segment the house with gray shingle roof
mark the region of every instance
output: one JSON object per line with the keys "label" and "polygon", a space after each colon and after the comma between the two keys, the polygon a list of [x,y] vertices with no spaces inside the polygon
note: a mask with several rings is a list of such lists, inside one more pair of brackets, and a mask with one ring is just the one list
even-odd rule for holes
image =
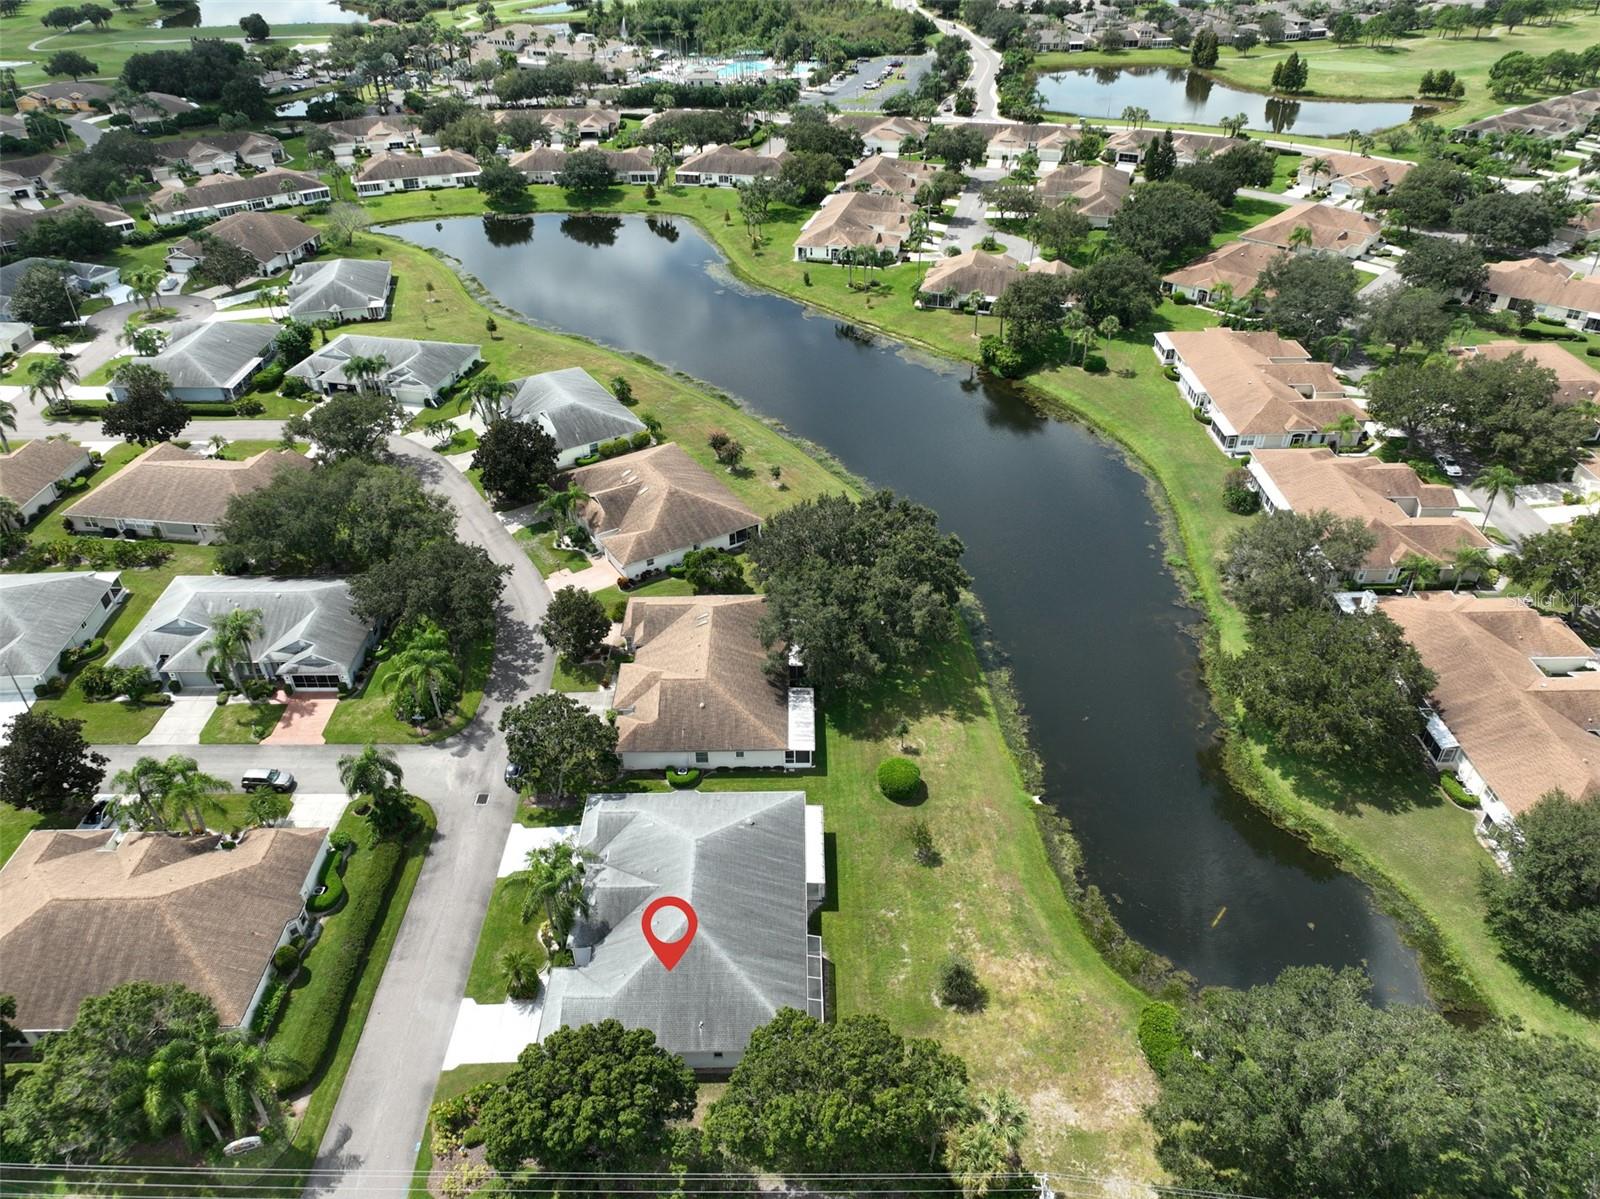
{"label": "house with gray shingle roof", "polygon": [[120,278],[119,268],[91,263],[36,257],[22,259],[0,266],[0,320],[9,319],[11,297],[21,279],[35,266],[46,265],[56,268],[65,276],[68,286],[76,296],[88,295],[117,286]]}
{"label": "house with gray shingle roof", "polygon": [[582,368],[572,367],[514,380],[515,392],[504,409],[509,418],[541,424],[558,443],[558,466],[563,469],[573,466],[579,458],[598,452],[600,443],[646,430],[646,425]]}
{"label": "house with gray shingle roof", "polygon": [[196,137],[151,143],[169,176],[171,172],[185,171],[204,176],[219,173],[233,174],[243,165],[267,171],[288,158],[287,152],[279,138],[246,130],[231,132],[211,132]]}
{"label": "house with gray shingle roof", "polygon": [[67,482],[90,469],[91,463],[86,449],[64,436],[29,441],[0,456],[0,495],[16,504],[22,520],[25,524],[58,498]]}
{"label": "house with gray shingle roof", "polygon": [[[246,392],[255,373],[263,367],[273,354],[273,341],[278,331],[275,326],[242,322],[183,322],[171,327],[171,341],[158,356],[133,358],[134,363],[151,366],[168,376],[170,397],[188,403],[230,403]],[[107,390],[111,399],[120,403],[128,393],[114,378]]]}
{"label": "house with gray shingle roof", "polygon": [[385,260],[337,259],[295,266],[288,289],[288,314],[298,320],[309,323],[326,317],[337,321],[382,320],[388,317],[393,280],[391,264]]}
{"label": "house with gray shingle roof", "polygon": [[436,404],[442,392],[466,375],[482,358],[479,345],[342,334],[287,371],[287,376],[305,379],[313,389],[324,395],[360,390],[364,382],[347,368],[351,360],[361,358],[381,358],[386,365],[370,385],[407,407],[418,409]]}
{"label": "house with gray shingle roof", "polygon": [[[739,1062],[752,1034],[786,1007],[824,1018],[821,938],[807,934],[810,912],[825,899],[822,808],[808,805],[801,791],[599,795],[588,800],[576,845],[596,858],[586,884],[588,911],[573,928],[574,966],[552,968],[539,1020],[540,1041],[559,1029],[615,1019],[627,1027],[650,1029],[659,1045],[701,1072],[727,1071]],[[643,934],[646,907],[664,895],[688,901],[697,916],[696,934],[673,970],[665,969]],[[664,908],[653,917],[651,929],[662,941],[678,940],[686,930],[681,912]]]}
{"label": "house with gray shingle roof", "polygon": [[219,539],[219,526],[232,499],[267,486],[281,470],[311,470],[312,462],[301,454],[286,450],[267,450],[242,460],[203,458],[169,442],[157,443],[63,512],[68,531],[89,535],[126,535],[209,544]]}
{"label": "house with gray shingle roof", "polygon": [[213,621],[234,611],[254,610],[260,613],[262,632],[251,640],[249,674],[291,684],[297,689],[327,690],[352,685],[378,636],[378,628],[356,615],[348,584],[344,580],[180,576],[174,579],[107,663],[119,667],[144,666],[166,684],[177,682],[186,690],[215,690],[217,685],[210,645]]}
{"label": "house with gray shingle roof", "polygon": [[469,155],[457,151],[448,150],[432,155],[417,155],[387,152],[374,154],[354,179],[358,195],[378,195],[386,192],[470,186],[481,173],[480,165]]}
{"label": "house with gray shingle roof", "polygon": [[91,641],[103,629],[126,595],[118,572],[49,572],[30,574],[0,574],[0,700],[32,699],[36,688],[59,675],[61,653]]}
{"label": "house with gray shingle roof", "polygon": [[315,176],[301,172],[273,169],[247,178],[224,175],[213,175],[187,188],[168,185],[149,200],[146,206],[148,217],[157,225],[180,223],[201,217],[223,217],[232,213],[311,204],[331,200],[331,189]]}

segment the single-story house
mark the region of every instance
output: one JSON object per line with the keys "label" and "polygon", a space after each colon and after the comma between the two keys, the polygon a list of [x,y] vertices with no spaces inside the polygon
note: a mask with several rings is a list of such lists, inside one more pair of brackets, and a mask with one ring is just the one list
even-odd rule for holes
{"label": "single-story house", "polygon": [[1043,176],[1035,189],[1046,207],[1055,207],[1066,201],[1075,201],[1079,212],[1096,228],[1106,228],[1119,209],[1134,185],[1130,173],[1107,166],[1065,163]]}
{"label": "single-story house", "polygon": [[53,208],[35,210],[31,209],[0,208],[0,250],[11,250],[17,246],[26,230],[41,222],[52,221],[79,211],[87,211],[103,225],[116,231],[124,237],[135,229],[135,220],[116,205],[74,197]]}
{"label": "single-story house", "polygon": [[1600,403],[1600,372],[1558,345],[1550,342],[1521,343],[1513,341],[1496,341],[1462,348],[1455,353],[1464,360],[1475,358],[1501,360],[1520,355],[1541,368],[1551,371],[1556,377],[1556,402],[1561,404]]}
{"label": "single-story house", "polygon": [[203,176],[219,173],[233,174],[243,165],[267,171],[287,159],[288,155],[279,139],[270,135],[248,131],[214,132],[190,138],[152,143],[167,172],[183,171]]}
{"label": "single-story house", "polygon": [[1047,172],[1056,168],[1070,152],[1074,139],[1071,131],[1064,126],[1052,125],[1002,125],[992,134],[986,148],[986,166],[992,169],[1008,169],[1017,165],[1026,153],[1031,152],[1037,157],[1040,171]]}
{"label": "single-story house", "polygon": [[10,300],[18,283],[33,268],[40,265],[51,266],[62,273],[69,288],[78,296],[94,294],[119,285],[120,268],[91,263],[39,257],[29,257],[0,266],[0,320],[10,318]]}
{"label": "single-story house", "polygon": [[91,461],[86,449],[64,436],[31,440],[0,455],[0,495],[17,505],[23,524],[30,521],[59,497],[66,483],[91,469]]}
{"label": "single-story house", "polygon": [[0,354],[19,353],[35,341],[32,326],[21,322],[0,321]]}
{"label": "single-story house", "polygon": [[[758,630],[767,605],[760,595],[634,598],[629,601],[621,631],[632,660],[619,667],[612,707],[617,711],[618,750],[625,770],[657,771],[666,768],[810,768],[815,750],[815,692],[804,686],[776,687],[766,674],[768,655]],[[791,660],[792,677],[799,665]]]}
{"label": "single-story house", "polygon": [[271,276],[316,253],[320,244],[319,230],[284,213],[246,211],[227,216],[201,230],[198,235],[185,238],[167,251],[165,258],[168,269],[180,274],[186,274],[195,268],[206,255],[205,239],[214,238],[231,244],[242,250],[256,262],[258,276]]}
{"label": "single-story house", "polygon": [[911,202],[919,188],[939,172],[939,167],[931,163],[885,155],[869,155],[856,164],[846,175],[838,190],[842,192],[867,192],[898,197]]}
{"label": "single-story house", "polygon": [[137,101],[126,107],[113,104],[114,111],[125,113],[137,125],[153,124],[163,122],[177,116],[198,111],[199,106],[184,98],[167,93],[157,92],[142,92]]}
{"label": "single-story house", "polygon": [[917,210],[912,205],[895,195],[851,191],[827,195],[818,211],[806,221],[796,239],[795,250],[798,261],[838,262],[848,250],[867,250],[892,254],[897,258],[903,253],[904,242],[911,236],[911,219]]}
{"label": "single-story house", "polygon": [[[439,342],[349,334],[342,334],[287,371],[286,375],[305,379],[313,389],[323,395],[362,390],[364,385],[394,398],[407,408],[418,409],[435,405],[444,390],[466,375],[481,359],[481,347],[475,344]],[[372,381],[365,381],[347,369],[349,362],[361,358],[380,358],[386,365]]]}
{"label": "single-story house", "polygon": [[515,391],[504,407],[507,418],[539,423],[554,438],[558,448],[558,466],[562,469],[573,467],[578,459],[598,452],[601,443],[647,430],[645,424],[582,368],[571,367],[514,380]]}
{"label": "single-story house", "polygon": [[1469,297],[1472,302],[1483,304],[1493,311],[1505,310],[1514,302],[1527,302],[1533,306],[1534,315],[1557,319],[1571,328],[1587,332],[1600,331],[1600,275],[1574,275],[1569,267],[1556,260],[1531,257],[1489,264],[1487,281]]}
{"label": "single-story house", "polygon": [[63,82],[35,84],[28,87],[16,97],[16,107],[20,113],[44,109],[67,113],[96,111],[96,102],[108,107],[114,90],[106,85],[82,81]]}
{"label": "single-story house", "polygon": [[1457,503],[1453,488],[1423,482],[1412,468],[1402,463],[1387,463],[1370,456],[1340,457],[1327,448],[1255,450],[1247,470],[1267,512],[1328,510],[1336,515],[1361,521],[1375,536],[1378,543],[1354,578],[1357,585],[1390,584],[1400,580],[1403,560],[1416,554],[1441,564],[1443,578],[1453,578],[1452,554],[1464,545],[1487,550],[1491,543],[1469,520],[1456,515]]}
{"label": "single-story house", "polygon": [[1217,328],[1197,331],[1156,333],[1153,346],[1158,360],[1177,369],[1180,395],[1209,419],[1208,428],[1221,451],[1236,458],[1261,449],[1327,445],[1356,440],[1365,434],[1348,435],[1329,430],[1347,414],[1362,422],[1366,413],[1349,398],[1329,363],[1315,362],[1300,344],[1271,332],[1247,332]]}
{"label": "single-story house", "polygon": [[926,136],[930,127],[929,122],[905,116],[882,116],[874,114],[835,114],[830,118],[833,124],[849,127],[861,134],[865,151],[869,155],[898,156],[902,143],[909,139],[920,142]]}
{"label": "single-story house", "polygon": [[578,513],[612,566],[629,580],[664,572],[693,550],[707,548],[738,549],[759,529],[760,520],[721,483],[672,442],[574,470],[569,478],[589,494]]}
{"label": "single-story house", "polygon": [[568,141],[569,125],[575,133],[574,145],[593,144],[613,136],[620,126],[621,116],[619,110],[603,108],[554,108],[532,110],[530,114],[540,121],[556,144],[564,144]]}
{"label": "single-story house", "polygon": [[457,151],[446,150],[434,155],[417,155],[384,151],[373,155],[354,179],[358,195],[376,195],[388,192],[470,186],[482,171],[474,157]]}
{"label": "single-story house", "polygon": [[1564,138],[1572,133],[1583,133],[1600,111],[1600,88],[1590,88],[1510,110],[1461,126],[1453,135],[1473,141],[1486,134],[1497,133],[1506,135],[1522,133],[1545,139]]}
{"label": "single-story house", "polygon": [[0,909],[0,965],[6,991],[16,996],[16,1024],[28,1041],[71,1027],[84,1000],[128,982],[179,983],[210,999],[224,1028],[247,1028],[272,976],[272,952],[313,924],[305,909],[329,846],[327,829],[253,828],[228,852],[219,851],[220,834],[185,837],[118,829],[31,831],[0,872],[0,886],[8,900]]}
{"label": "single-story house", "polygon": [[759,175],[778,176],[787,155],[769,156],[723,144],[686,158],[673,174],[677,183],[689,186],[723,186],[746,185]]}
{"label": "single-story house", "polygon": [[232,498],[265,487],[282,470],[311,469],[310,459],[287,450],[266,450],[239,461],[200,457],[171,443],[157,443],[63,512],[68,531],[86,535],[121,535],[206,544],[219,540],[219,525]]}
{"label": "single-story house", "polygon": [[973,292],[982,295],[980,310],[988,310],[1021,274],[1021,264],[1008,254],[993,254],[979,250],[970,250],[960,254],[940,259],[926,273],[915,301],[918,307],[960,307]]}
{"label": "single-story house", "polygon": [[422,136],[415,121],[402,115],[378,115],[326,123],[321,126],[333,139],[332,153],[339,158],[353,157],[356,153],[402,151],[421,148]]}
{"label": "single-story house", "polygon": [[1600,731],[1600,657],[1561,620],[1539,614],[1520,599],[1433,592],[1380,600],[1380,606],[1402,629],[1436,678],[1423,745],[1436,767],[1454,773],[1465,788],[1480,799],[1485,820],[1505,828],[1551,790],[1559,788],[1576,800],[1600,800],[1600,755],[1594,751]]}
{"label": "single-story house", "polygon": [[348,584],[340,579],[287,579],[212,575],[175,577],[108,662],[117,667],[144,666],[165,685],[177,684],[187,691],[215,691],[222,673],[209,650],[213,621],[237,610],[256,610],[261,616],[262,632],[250,641],[247,675],[291,684],[296,690],[331,690],[353,684],[378,637],[378,629],[356,615]]}
{"label": "single-story house", "polygon": [[87,643],[101,632],[126,595],[118,572],[77,572],[0,574],[0,700],[30,700],[38,687],[59,676],[61,653]]}
{"label": "single-story house", "polygon": [[[1164,137],[1167,130],[1148,128],[1123,128],[1112,131],[1107,140],[1104,153],[1113,164],[1131,169],[1140,164],[1151,143]],[[1239,139],[1218,135],[1172,130],[1174,147],[1179,165],[1188,165],[1204,157],[1219,155],[1240,144]]]}
{"label": "single-story house", "polygon": [[326,317],[337,321],[382,320],[388,317],[393,286],[392,265],[386,260],[335,259],[316,263],[303,263],[295,267],[288,288],[288,314],[307,324]]}
{"label": "single-story house", "polygon": [[0,174],[6,177],[6,194],[15,199],[44,198],[54,191],[52,178],[64,161],[63,157],[47,154],[37,154],[23,157],[7,157],[0,160]]}
{"label": "single-story house", "polygon": [[566,164],[568,151],[555,147],[536,145],[529,150],[511,157],[508,161],[510,166],[526,176],[531,183],[550,185],[555,183]]}
{"label": "single-story house", "polygon": [[246,178],[211,176],[187,188],[166,186],[145,205],[150,219],[157,225],[180,223],[198,218],[226,216],[238,212],[307,205],[331,200],[331,189],[317,177],[299,172],[274,169]]}
{"label": "single-story house", "polygon": [[[1183,295],[1200,305],[1214,304],[1223,286],[1230,288],[1235,301],[1242,301],[1257,288],[1261,274],[1285,252],[1276,247],[1245,241],[1235,241],[1209,252],[1193,262],[1165,275],[1162,282],[1162,291]],[[1264,306],[1264,294],[1253,306],[1258,309]]]}
{"label": "single-story house", "polygon": [[1357,196],[1369,189],[1377,195],[1386,194],[1413,169],[1413,163],[1355,155],[1328,152],[1319,155],[1307,154],[1302,158],[1298,173],[1298,182],[1314,188],[1327,188],[1331,197],[1339,199]]}
{"label": "single-story house", "polygon": [[[573,966],[552,968],[539,1017],[539,1040],[559,1029],[614,1019],[629,1027],[650,1029],[659,1045],[699,1072],[724,1074],[739,1062],[752,1034],[787,1007],[825,1019],[822,939],[808,933],[809,916],[825,899],[823,812],[797,791],[596,795],[587,802],[576,845],[596,860],[585,883],[587,910],[573,927]],[[693,906],[699,929],[674,969],[663,970],[643,932],[646,910],[656,900],[669,895]],[[668,942],[685,935],[682,913],[670,908],[655,914],[650,929]]]}
{"label": "single-story house", "polygon": [[641,147],[622,150],[606,150],[602,151],[618,182],[641,185],[658,183],[660,179],[659,170],[652,164],[650,152]]}
{"label": "single-story house", "polygon": [[1382,244],[1382,224],[1377,219],[1352,210],[1331,205],[1307,202],[1295,206],[1241,233],[1241,240],[1288,250],[1301,248],[1292,246],[1291,240],[1297,229],[1309,229],[1311,240],[1306,250],[1335,253],[1350,259],[1357,259]]}
{"label": "single-story house", "polygon": [[[241,322],[182,322],[171,327],[169,344],[156,356],[133,358],[134,363],[152,366],[169,377],[169,397],[188,403],[230,403],[248,390],[252,377],[271,359],[276,326]],[[126,398],[126,390],[114,378],[108,386],[109,397],[118,403]]]}
{"label": "single-story house", "polygon": [[[511,158],[508,164],[523,174],[534,184],[555,184],[567,164],[569,150],[557,147],[536,146]],[[653,165],[649,152],[640,147],[626,150],[601,150],[617,181],[632,184],[657,183],[660,177],[658,169]]]}

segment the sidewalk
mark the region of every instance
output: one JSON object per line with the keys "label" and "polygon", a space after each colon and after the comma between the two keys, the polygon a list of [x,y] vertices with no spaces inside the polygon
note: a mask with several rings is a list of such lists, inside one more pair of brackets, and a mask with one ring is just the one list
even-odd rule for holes
{"label": "sidewalk", "polygon": [[175,696],[152,730],[138,743],[142,746],[171,745],[198,745],[205,725],[218,707],[212,695],[191,697]]}

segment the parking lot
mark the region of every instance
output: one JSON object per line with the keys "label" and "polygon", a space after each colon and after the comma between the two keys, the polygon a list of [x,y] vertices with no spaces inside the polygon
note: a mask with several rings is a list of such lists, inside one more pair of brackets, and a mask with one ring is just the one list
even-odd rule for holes
{"label": "parking lot", "polygon": [[[830,81],[821,89],[805,91],[802,100],[812,103],[829,101],[844,109],[876,109],[890,97],[905,91],[914,91],[931,65],[932,54],[900,58],[892,56],[872,58],[851,68],[842,81]],[[903,62],[899,69],[891,66],[895,62]]]}

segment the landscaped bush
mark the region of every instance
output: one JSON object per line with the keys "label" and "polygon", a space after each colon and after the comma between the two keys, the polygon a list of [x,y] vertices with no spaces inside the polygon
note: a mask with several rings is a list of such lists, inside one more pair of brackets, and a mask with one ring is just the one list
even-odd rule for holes
{"label": "landscaped bush", "polygon": [[1536,340],[1576,341],[1583,339],[1581,334],[1567,328],[1551,329],[1530,325],[1520,330],[1521,336]]}
{"label": "landscaped bush", "polygon": [[1014,378],[1023,374],[1027,368],[1027,363],[1023,355],[994,335],[985,335],[980,342],[980,359],[983,366],[992,372],[1005,378]]}
{"label": "landscaped bush", "polygon": [[1138,1037],[1141,1048],[1150,1066],[1158,1076],[1164,1076],[1174,1055],[1184,1050],[1184,1043],[1178,1029],[1180,1012],[1172,1003],[1157,1001],[1145,1005],[1140,1014],[1138,1026]]}
{"label": "landscaped bush", "polygon": [[701,777],[701,772],[697,769],[692,768],[681,771],[670,767],[665,770],[665,777],[671,787],[682,789],[692,788],[697,785]]}
{"label": "landscaped bush", "polygon": [[1587,356],[1594,357],[1600,357],[1600,347],[1594,347],[1593,346],[1586,348],[1585,353]]}
{"label": "landscaped bush", "polygon": [[1439,780],[1441,788],[1451,800],[1461,807],[1474,809],[1479,807],[1479,799],[1466,790],[1455,775],[1448,773],[1442,773]]}
{"label": "landscaped bush", "polygon": [[300,399],[310,394],[311,390],[309,383],[303,378],[296,376],[292,376],[283,379],[280,389],[280,394],[287,398]]}
{"label": "landscaped bush", "polygon": [[931,830],[926,820],[918,818],[910,826],[909,838],[912,844],[914,859],[921,865],[932,867],[940,864],[941,857],[935,844]]}
{"label": "landscaped bush", "polygon": [[922,789],[920,770],[914,761],[903,757],[891,757],[880,763],[876,772],[877,785],[884,796],[894,802],[906,802],[918,798]]}
{"label": "landscaped bush", "polygon": [[84,565],[94,570],[120,570],[160,565],[171,556],[171,545],[155,541],[130,541],[119,538],[66,536],[30,545],[17,559],[18,568],[25,571],[41,570],[53,565],[64,566]]}
{"label": "landscaped bush", "polygon": [[942,1005],[966,1013],[980,1012],[986,1005],[987,992],[970,963],[960,956],[951,956],[940,970],[937,994]]}
{"label": "landscaped bush", "polygon": [[487,1081],[452,1099],[442,1100],[431,1107],[429,1117],[432,1145],[435,1157],[446,1156],[465,1148],[464,1135],[467,1129],[475,1126],[484,1103],[500,1087],[497,1081]]}
{"label": "landscaped bush", "polygon": [[1186,306],[1192,303],[1190,298],[1186,293],[1176,292],[1170,293],[1175,306]]}
{"label": "landscaped bush", "polygon": [[582,467],[592,465],[600,461],[600,454],[591,454],[578,458],[575,462],[575,466]]}
{"label": "landscaped bush", "polygon": [[252,389],[257,392],[264,393],[271,393],[278,390],[284,379],[284,368],[280,365],[275,363],[261,369],[255,376],[252,383]]}
{"label": "landscaped bush", "polygon": [[601,443],[600,448],[600,453],[603,458],[611,458],[627,452],[632,448],[630,439],[620,437]]}
{"label": "landscaped bush", "polygon": [[232,403],[231,408],[235,416],[250,417],[259,415],[266,410],[262,401],[252,396],[241,396]]}
{"label": "landscaped bush", "polygon": [[291,975],[298,970],[300,962],[300,953],[293,944],[284,944],[276,949],[272,956],[272,964],[276,972],[282,975]]}
{"label": "landscaped bush", "polygon": [[636,450],[646,448],[651,444],[652,436],[648,428],[634,433],[629,440],[632,448]]}
{"label": "landscaped bush", "polygon": [[1230,512],[1240,515],[1250,515],[1259,510],[1261,505],[1259,493],[1250,486],[1250,475],[1246,470],[1234,469],[1229,471],[1225,477],[1222,490],[1223,502]]}
{"label": "landscaped bush", "polygon": [[1086,355],[1082,364],[1083,369],[1089,373],[1103,373],[1107,368],[1107,361],[1103,354],[1096,352],[1091,352]]}
{"label": "landscaped bush", "polygon": [[96,637],[83,645],[63,650],[58,659],[58,668],[64,672],[69,672],[82,663],[92,660],[105,652],[106,644],[103,638]]}
{"label": "landscaped bush", "polygon": [[383,911],[385,899],[405,855],[404,844],[386,839],[367,852],[359,887],[349,894],[349,901],[336,919],[330,920],[306,961],[311,980],[294,994],[273,1041],[286,1063],[278,1079],[281,1091],[303,1088],[318,1068],[335,1038]]}
{"label": "landscaped bush", "polygon": [[1205,425],[1210,425],[1212,421],[1208,414],[1201,408],[1197,407],[1192,409],[1192,416],[1196,421]]}
{"label": "landscaped bush", "polygon": [[1170,365],[1164,368],[1164,376],[1168,381],[1177,382],[1180,377],[1177,368]]}

